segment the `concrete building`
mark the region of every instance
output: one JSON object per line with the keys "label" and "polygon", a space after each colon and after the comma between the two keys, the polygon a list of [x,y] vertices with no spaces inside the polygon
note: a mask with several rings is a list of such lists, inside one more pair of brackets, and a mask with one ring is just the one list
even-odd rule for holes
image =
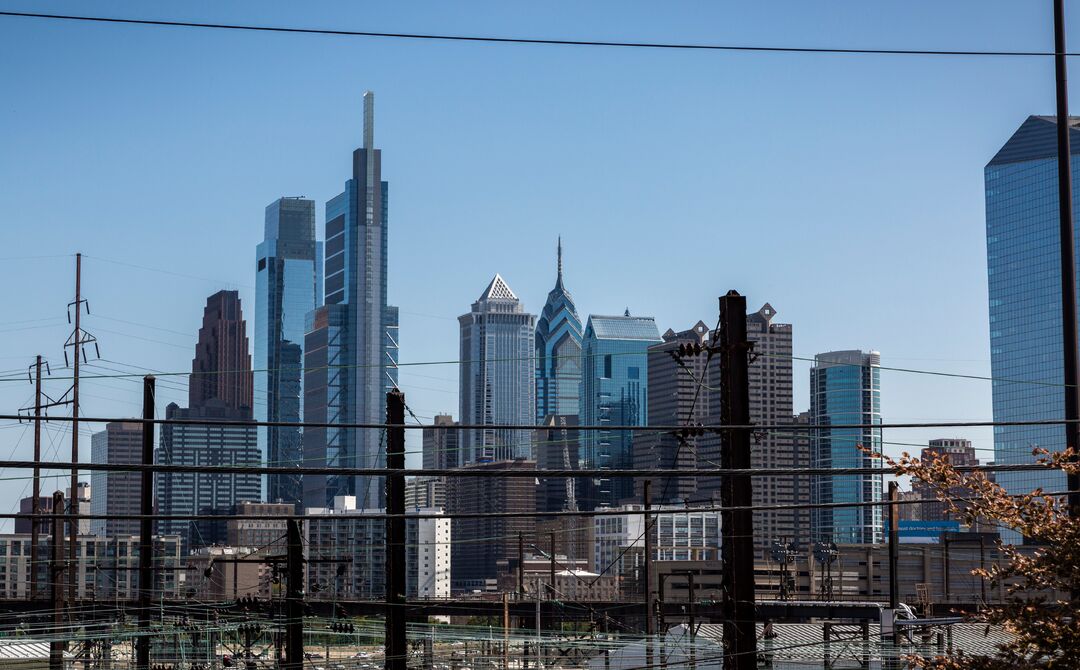
{"label": "concrete building", "polygon": [[[465,424],[477,425],[500,424],[521,426],[535,424],[535,367],[534,362],[536,316],[526,312],[521,302],[500,275],[496,274],[469,312],[459,317],[460,335],[460,421]],[[460,437],[460,464],[465,465],[512,459],[533,459],[530,430],[489,428],[481,430],[462,431]]]}
{"label": "concrete building", "polygon": [[[91,512],[95,515],[139,514],[141,509],[140,502],[141,476],[139,472],[100,471],[94,470],[90,476],[93,495],[91,502]],[[105,430],[93,434],[91,441],[91,462],[95,464],[140,464],[141,459],[143,425],[139,423],[111,422],[106,424]],[[94,519],[89,521],[91,534],[111,537],[137,535],[140,529],[140,521],[132,519]]]}
{"label": "concrete building", "polygon": [[[534,442],[538,469],[579,470],[579,437],[577,429],[578,417],[574,415],[552,415],[544,418],[541,426],[535,432]],[[574,478],[556,477],[540,477],[537,489],[537,512],[577,511],[579,507],[577,500],[578,483]]]}
{"label": "concrete building", "polygon": [[[345,183],[345,189],[326,204],[324,304],[307,316],[304,350],[304,421],[316,423],[384,423],[387,390],[397,386],[398,336],[398,308],[387,304],[388,278],[388,208],[389,186],[381,174],[381,150],[374,147],[374,93],[364,93],[363,146],[353,151],[351,177]],[[328,466],[382,468],[384,455],[380,449],[380,431],[310,428],[303,433],[304,461]],[[380,476],[313,476],[304,477],[304,507],[329,507],[336,496],[356,496],[359,507],[371,509],[383,506],[384,478]]]}
{"label": "concrete building", "polygon": [[[695,326],[677,333],[669,328],[663,335],[663,342],[649,347],[647,385],[648,424],[662,426],[686,425],[707,422],[709,410],[707,400],[709,381],[705,354],[684,357],[680,363],[672,356],[683,345],[707,346],[711,335],[709,327],[701,320]],[[707,436],[688,436],[685,445],[671,432],[641,432],[633,436],[633,469],[696,469],[698,465],[697,455],[704,446]],[[696,497],[698,477],[691,475],[683,477],[651,477],[651,500],[658,504],[683,503]],[[636,495],[640,498],[646,479],[635,480]]]}
{"label": "concrete building", "polygon": [[[297,197],[281,197],[267,206],[265,212],[264,239],[256,248],[256,301],[254,327],[254,416],[259,421],[299,423],[303,418],[303,350],[307,315],[323,303],[323,243],[315,240],[315,201]],[[303,463],[302,427],[263,427],[258,428],[259,450],[265,463],[276,466],[299,467]],[[303,489],[300,475],[275,474],[267,477],[264,487],[269,501],[301,504]]]}
{"label": "concrete building", "polygon": [[446,477],[411,477],[406,479],[405,495],[406,501],[406,509],[427,508],[446,509]]}
{"label": "concrete building", "polygon": [[555,286],[550,292],[537,324],[535,333],[536,385],[536,421],[541,424],[549,415],[577,416],[579,412],[579,399],[581,376],[581,358],[582,324],[572,297],[563,282],[563,270],[562,247],[560,237],[557,252],[557,277]]}
{"label": "concrete building", "polygon": [[[526,514],[531,516],[508,517],[486,516],[467,518],[454,518],[452,560],[453,590],[457,592],[484,590],[498,577],[496,564],[499,560],[517,556],[517,538],[520,533],[526,543],[536,543],[536,480],[532,477],[463,476],[449,478],[447,494],[447,514],[485,514],[511,512]],[[521,459],[478,464],[465,467],[473,471],[502,470],[535,470],[535,462]]]}
{"label": "concrete building", "polygon": [[[928,462],[934,459],[945,458],[952,466],[979,466],[979,460],[970,440],[957,438],[941,438],[929,440],[929,445],[921,450],[920,459]],[[917,498],[932,501],[920,503],[919,520],[926,521],[943,521],[951,518],[946,503],[936,499],[936,489],[915,478],[912,478],[912,491]],[[969,491],[959,486],[949,490],[949,497],[962,497]]]}
{"label": "concrete building", "polygon": [[213,546],[197,548],[185,558],[185,569],[186,575],[185,596],[202,601],[231,601],[244,596],[267,598],[271,596],[272,566],[261,560],[269,554],[281,555],[281,552],[268,552],[253,547]]}
{"label": "concrete building", "polygon": [[[880,454],[882,446],[881,429],[836,427],[847,425],[861,426],[881,424],[880,353],[847,350],[818,354],[810,371],[810,423],[818,428],[811,430],[811,466],[815,468],[882,468],[881,460],[863,452],[861,447]],[[816,509],[811,510],[811,532],[813,541],[831,541],[844,544],[879,543],[883,541],[883,508],[879,506],[854,506]],[[811,502],[817,504],[874,502],[882,500],[882,474],[867,475],[828,475],[811,477]]]}
{"label": "concrete building", "polygon": [[[78,495],[77,510],[80,515],[88,515],[92,513],[91,485],[81,481],[78,486]],[[31,535],[32,530],[32,524],[30,519],[16,519],[14,526],[15,533]],[[52,496],[40,496],[39,501],[39,514],[48,514],[52,512]],[[33,497],[29,496],[20,499],[19,506],[20,514],[33,514]],[[91,535],[91,520],[85,518],[78,521],[78,535]],[[39,522],[39,533],[43,535],[51,534],[51,520],[46,519]],[[71,500],[71,490],[69,486],[65,491],[65,500]],[[69,537],[69,522],[64,521],[65,537]]]}
{"label": "concrete building", "polygon": [[[304,526],[306,556],[310,561],[307,566],[307,592],[310,598],[324,600],[337,598],[378,599],[385,597],[386,519],[364,516],[369,513],[384,513],[384,509],[367,510],[357,509],[355,498],[344,496],[336,499],[333,508],[309,508]],[[447,597],[450,593],[450,550],[453,536],[450,518],[417,518],[406,520],[406,596],[412,598]],[[420,508],[406,512],[418,515],[442,514],[442,509]]]}
{"label": "concrete building", "polygon": [[[614,574],[599,575],[588,570],[587,559],[576,559],[560,554],[555,554],[554,586],[552,590],[552,573],[550,555],[538,555],[534,553],[526,553],[520,574],[526,598],[566,600],[616,601],[619,597],[619,581]],[[517,556],[511,559],[499,561],[498,591],[506,593],[517,593],[519,574]]]}
{"label": "concrete building", "polygon": [[[582,353],[582,373],[580,425],[645,426],[648,416],[647,395],[649,346],[662,341],[653,317],[632,317],[628,310],[621,316],[590,316],[583,336]],[[588,430],[580,432],[582,469],[628,469],[633,463],[633,432],[624,430]],[[633,480],[598,476],[584,481],[578,495],[578,504],[585,510],[616,506],[633,495]]]}
{"label": "concrete building", "polygon": [[439,427],[457,425],[452,416],[447,414],[436,414],[433,419],[434,427],[427,427],[422,430],[422,468],[427,469],[445,469],[456,467],[459,462],[459,445],[461,431]]}
{"label": "concrete building", "polygon": [[268,503],[245,501],[236,504],[231,513],[244,518],[226,520],[226,546],[254,548],[264,553],[273,549],[284,550],[287,546],[286,536],[288,520],[275,517],[295,514],[295,506],[291,503]]}

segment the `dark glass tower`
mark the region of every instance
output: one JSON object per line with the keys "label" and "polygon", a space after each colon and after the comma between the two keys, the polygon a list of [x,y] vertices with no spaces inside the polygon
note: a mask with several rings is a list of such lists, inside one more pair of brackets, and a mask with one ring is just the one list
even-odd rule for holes
{"label": "dark glass tower", "polygon": [[[257,248],[254,386],[256,420],[299,423],[303,416],[303,351],[306,316],[322,303],[322,266],[323,244],[315,240],[315,202],[302,198],[280,198],[267,206],[265,216],[265,239]],[[275,466],[300,467],[303,462],[301,427],[259,427],[259,450],[268,464]],[[266,482],[267,498],[272,502],[301,503],[303,493],[300,475],[269,475]]]}
{"label": "dark glass tower", "polygon": [[535,336],[536,360],[536,417],[538,425],[544,423],[545,418],[556,415],[577,416],[579,412],[579,399],[581,376],[581,358],[582,324],[570,293],[564,286],[561,237],[557,252],[557,280],[554,288],[549,292],[547,300],[537,324]]}
{"label": "dark glass tower", "polygon": [[[398,325],[397,307],[387,305],[388,183],[381,178],[381,151],[374,147],[374,94],[364,93],[364,145],[353,152],[352,176],[345,184],[345,190],[326,204],[325,265],[325,304],[309,315],[305,339],[305,392],[304,415],[307,422],[344,423],[381,423],[385,421],[385,392],[397,385]],[[305,461],[332,466],[373,468],[385,465],[385,448],[379,430],[334,429],[306,430],[303,439]],[[332,508],[334,495],[356,495],[358,509],[382,507],[383,477],[313,476],[304,480],[304,506]]]}

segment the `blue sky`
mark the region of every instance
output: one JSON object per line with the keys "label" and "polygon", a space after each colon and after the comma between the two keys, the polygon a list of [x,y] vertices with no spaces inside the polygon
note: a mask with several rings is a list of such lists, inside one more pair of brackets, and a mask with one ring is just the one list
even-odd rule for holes
{"label": "blue sky", "polygon": [[[454,361],[458,354],[457,320],[497,271],[536,313],[554,281],[556,235],[563,235],[567,283],[582,314],[630,312],[655,316],[662,330],[715,321],[718,295],[736,287],[755,309],[767,299],[794,329],[796,355],[848,348],[879,349],[884,365],[989,375],[982,167],[1029,113],[1053,113],[1053,71],[1050,59],[792,55],[468,44],[95,25],[0,17],[0,280],[4,285],[0,370],[22,369],[39,352],[61,367],[75,251],[86,253],[84,285],[93,310],[86,327],[99,338],[107,367],[188,371],[205,297],[222,287],[240,289],[246,313],[253,314],[254,254],[266,204],[284,194],[316,199],[321,237],[323,203],[340,191],[361,136],[361,94],[376,91],[376,138],[390,185],[390,297],[402,310],[402,361]],[[2,9],[405,32],[807,46],[1044,50],[1052,48],[1050,3],[1013,2],[537,3],[270,3],[2,2]],[[990,419],[990,383],[888,372],[883,378],[886,421]],[[457,366],[406,367],[400,376],[410,404],[421,417],[457,409]],[[133,415],[139,411],[137,382],[87,380],[84,414]],[[29,456],[31,435],[18,426],[0,428],[0,457]],[[893,431],[886,440],[922,442],[931,437],[965,436],[990,449],[990,432]],[[28,487],[19,472],[0,472],[0,511],[6,511]],[[30,398],[30,384],[0,385],[0,403],[9,412]],[[807,363],[796,363],[796,407],[807,406]],[[163,400],[182,399],[181,377],[162,385]],[[1080,36],[1080,13],[1068,27]]]}

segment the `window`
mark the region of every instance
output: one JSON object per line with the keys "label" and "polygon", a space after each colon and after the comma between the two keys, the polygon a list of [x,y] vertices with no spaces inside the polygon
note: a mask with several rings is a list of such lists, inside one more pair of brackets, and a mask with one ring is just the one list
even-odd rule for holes
{"label": "window", "polygon": [[635,366],[627,367],[627,378],[632,380],[636,380],[640,378],[640,368]]}
{"label": "window", "polygon": [[604,356],[604,369],[603,378],[612,378],[612,354],[608,354]]}

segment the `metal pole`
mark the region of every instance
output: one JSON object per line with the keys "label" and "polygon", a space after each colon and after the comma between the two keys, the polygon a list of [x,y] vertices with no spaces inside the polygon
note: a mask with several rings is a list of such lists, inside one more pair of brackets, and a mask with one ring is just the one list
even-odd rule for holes
{"label": "metal pole", "polygon": [[73,515],[69,522],[69,534],[68,561],[70,565],[68,584],[68,606],[73,608],[77,597],[77,546],[78,520],[73,516],[78,514],[78,471],[77,464],[79,460],[79,393],[80,357],[82,353],[81,308],[81,253],[76,253],[76,272],[73,365],[71,444],[72,463],[69,506]]}
{"label": "metal pole", "polygon": [[[1054,0],[1055,61],[1056,85],[1059,214],[1060,234],[1062,322],[1064,379],[1065,391],[1066,447],[1080,451],[1080,368],[1078,364],[1077,297],[1073,211],[1072,175],[1069,118],[1064,6],[1064,0]],[[1069,512],[1072,517],[1080,517],[1080,473],[1067,475]],[[1074,598],[1080,595],[1080,588],[1073,588]]]}
{"label": "metal pole", "polygon": [[653,667],[654,660],[653,655],[653,638],[655,634],[654,616],[651,584],[653,555],[652,544],[652,516],[648,513],[651,509],[651,480],[646,479],[643,483],[643,504],[645,512],[644,517],[644,573],[643,577],[645,601],[646,662],[649,668]]}
{"label": "metal pole", "polygon": [[518,561],[517,572],[518,594],[518,599],[523,600],[525,595],[524,578],[524,549],[523,532],[518,532]]}
{"label": "metal pole", "polygon": [[64,613],[64,579],[65,567],[63,561],[63,550],[64,538],[62,516],[65,503],[63,491],[58,491],[53,494],[52,542],[50,568],[50,580],[53,609],[53,630],[50,643],[50,657],[49,666],[50,670],[64,670],[63,652],[65,648]]}
{"label": "metal pole", "polygon": [[[722,514],[722,554],[724,638],[724,669],[729,670],[755,670],[756,664],[755,595],[753,549],[752,485],[749,477],[742,475],[727,475],[722,478],[721,505],[726,508],[739,507],[738,511],[729,511]],[[750,425],[748,370],[750,347],[746,337],[746,298],[732,290],[720,298],[721,348],[721,425]],[[751,469],[750,431],[746,430],[724,430],[721,434],[721,468]]]}
{"label": "metal pole", "polygon": [[[139,605],[138,616],[140,636],[136,637],[136,670],[150,670],[150,641],[149,633],[153,591],[153,556],[152,525],[153,503],[152,472],[145,468],[141,473],[140,496],[140,515],[139,566]],[[148,374],[143,381],[143,419],[153,419],[155,415],[155,378]],[[154,424],[149,422],[142,425],[141,460],[143,465],[153,465],[154,431]]]}
{"label": "metal pole", "polygon": [[555,622],[556,617],[554,601],[556,596],[556,536],[555,532],[550,532],[549,545],[550,552],[549,559],[549,615],[548,628],[552,628]]}
{"label": "metal pole", "polygon": [[508,670],[509,666],[509,627],[510,623],[509,612],[509,594],[504,591],[502,595],[503,605],[503,636],[502,659],[502,670]]}
{"label": "metal pole", "polygon": [[303,670],[304,660],[303,618],[304,612],[304,569],[303,542],[299,520],[292,519],[287,522],[287,567],[286,618],[285,626],[286,650],[285,670]]}
{"label": "metal pole", "polygon": [[889,579],[889,608],[895,612],[898,606],[898,485],[896,481],[889,481],[888,486],[888,494],[890,503],[887,508],[887,512],[889,528],[888,547]]}
{"label": "metal pole", "polygon": [[41,494],[40,485],[41,440],[42,382],[41,378],[42,364],[42,356],[37,354],[35,365],[35,380],[34,463],[33,475],[31,540],[30,581],[30,599],[35,600],[38,596],[38,578],[40,531],[40,498]]}
{"label": "metal pole", "polygon": [[385,642],[384,664],[385,670],[406,670],[407,646],[405,599],[406,583],[405,483],[402,471],[405,466],[405,396],[399,389],[393,389],[386,394],[386,420],[388,433],[386,459],[387,475],[385,479],[386,493],[386,529],[388,554],[385,566],[386,590]]}

